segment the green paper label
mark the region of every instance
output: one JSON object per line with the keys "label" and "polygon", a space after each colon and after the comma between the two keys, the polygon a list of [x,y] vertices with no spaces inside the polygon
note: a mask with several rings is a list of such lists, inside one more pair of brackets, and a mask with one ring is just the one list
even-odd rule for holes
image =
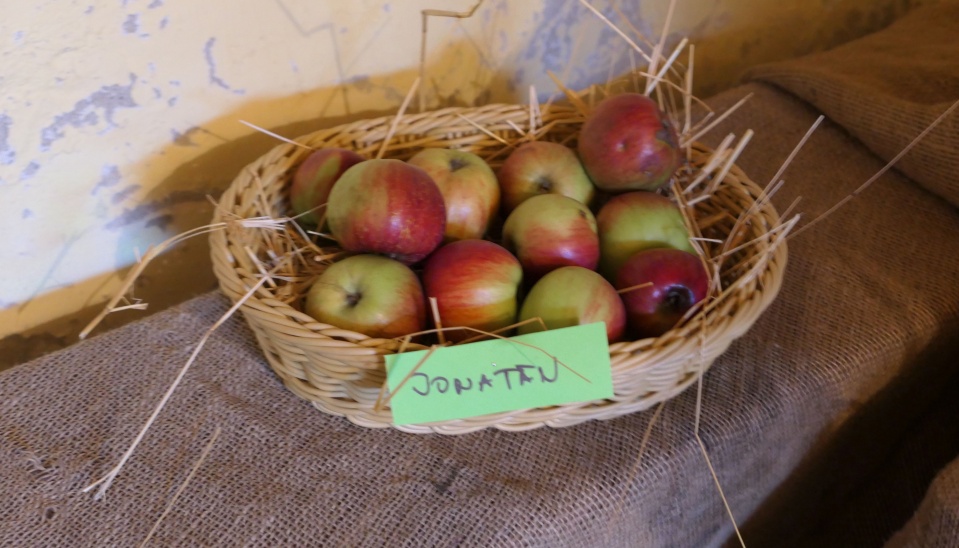
{"label": "green paper label", "polygon": [[473,417],[494,413],[609,398],[613,395],[611,369],[605,323],[589,324],[517,336],[507,339],[497,339],[434,349],[386,356],[387,381],[392,397],[390,401],[395,425],[415,424]]}

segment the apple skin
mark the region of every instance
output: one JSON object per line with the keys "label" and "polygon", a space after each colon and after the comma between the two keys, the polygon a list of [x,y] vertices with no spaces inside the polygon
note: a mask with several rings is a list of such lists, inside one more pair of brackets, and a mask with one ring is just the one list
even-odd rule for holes
{"label": "apple skin", "polygon": [[[518,293],[523,274],[519,261],[503,247],[487,240],[472,239],[457,241],[444,245],[430,256],[423,265],[422,279],[426,298],[436,298],[439,317],[444,327],[465,326],[488,332],[515,324],[518,307]],[[443,331],[448,340],[457,341],[476,336],[476,332],[468,330]]]}
{"label": "apple skin", "polygon": [[652,248],[674,248],[695,253],[695,249],[689,241],[689,234],[684,222],[683,216],[677,205],[668,198],[657,193],[644,191],[635,191],[629,193],[616,195],[601,208],[596,216],[601,252],[600,271],[608,280],[613,281],[621,265],[632,255],[642,250]]}
{"label": "apple skin", "polygon": [[446,213],[442,195],[438,187],[424,170],[397,159],[371,159],[357,164],[347,170],[333,187],[328,198],[327,218],[331,233],[343,249],[354,252],[382,254],[409,265],[419,262],[440,245],[445,229]]}
{"label": "apple skin", "polygon": [[628,93],[609,97],[603,100],[588,114],[579,134],[577,148],[582,164],[597,188],[613,193],[635,190],[655,190],[662,187],[672,176],[684,160],[676,131],[669,119],[659,108],[656,103],[644,95],[636,93]]}
{"label": "apple skin", "polygon": [[564,195],[587,205],[591,203],[595,194],[595,189],[575,152],[566,146],[556,143],[544,141],[533,141],[521,145],[508,156],[498,171],[497,175],[502,194],[502,201],[505,212],[510,212],[526,199],[536,195],[552,193]]}
{"label": "apple skin", "polygon": [[596,219],[587,206],[571,198],[558,194],[545,194],[532,197],[520,204],[507,218],[503,227],[503,245],[516,255],[522,265],[527,280],[533,282],[552,270],[564,266],[580,266],[594,271],[597,267],[600,259],[600,245]]}
{"label": "apple skin", "polygon": [[[597,272],[576,266],[569,266],[556,269],[542,277],[530,290],[523,302],[520,312],[519,321],[540,317],[549,329],[555,329],[598,322],[605,322],[608,341],[612,343],[621,339],[626,329],[626,311],[622,300],[613,286]],[[541,331],[542,327],[537,321],[519,326],[518,333],[523,334]]]}
{"label": "apple skin", "polygon": [[361,254],[348,257],[329,266],[312,285],[306,297],[305,312],[320,322],[365,334],[375,338],[394,338],[424,330],[426,325],[426,302],[420,281],[411,269],[398,261],[378,255]]}
{"label": "apple skin", "polygon": [[624,289],[648,283],[653,285],[629,290],[620,294],[626,309],[629,327],[640,338],[660,336],[675,326],[692,306],[706,298],[710,283],[709,275],[698,255],[677,249],[658,248],[642,251],[629,258],[618,272],[615,283],[616,289]]}
{"label": "apple skin", "polygon": [[326,205],[331,188],[343,173],[352,166],[365,160],[363,156],[349,149],[331,147],[318,149],[308,155],[304,161],[295,169],[290,189],[290,201],[293,212],[299,221],[310,226],[317,226],[323,217],[321,206]]}
{"label": "apple skin", "polygon": [[446,209],[446,227],[444,237],[445,242],[466,239],[478,239],[484,236],[500,205],[500,189],[495,173],[482,158],[470,152],[443,148],[429,148],[418,152],[407,162],[424,170],[433,179],[443,196]]}

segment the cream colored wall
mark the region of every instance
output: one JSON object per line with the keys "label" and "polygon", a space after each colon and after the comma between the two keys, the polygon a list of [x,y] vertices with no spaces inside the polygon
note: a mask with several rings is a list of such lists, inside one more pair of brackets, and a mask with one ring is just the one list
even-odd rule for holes
{"label": "cream colored wall", "polygon": [[[219,194],[241,167],[275,143],[241,123],[241,119],[294,136],[317,127],[395,110],[418,73],[422,9],[468,10],[475,0],[203,0],[128,0],[108,2],[8,0],[0,8],[0,186],[0,337],[55,322],[60,333],[74,332],[117,287],[120,278],[141,249],[206,222],[212,210],[206,196]],[[573,86],[584,86],[630,66],[624,43],[575,0],[486,0],[470,19],[430,18],[424,91],[428,106],[496,101],[525,101],[531,84],[543,95],[556,91],[545,72],[552,69]],[[697,45],[697,89],[701,96],[734,84],[744,66],[827,47],[884,26],[918,1],[882,0],[679,0],[673,17],[671,43],[686,35]],[[144,275],[135,292],[160,307],[213,287],[204,241],[178,247]],[[619,1],[619,9],[638,30],[656,39],[667,13],[667,2]],[[594,0],[594,5],[628,30],[608,1]]]}

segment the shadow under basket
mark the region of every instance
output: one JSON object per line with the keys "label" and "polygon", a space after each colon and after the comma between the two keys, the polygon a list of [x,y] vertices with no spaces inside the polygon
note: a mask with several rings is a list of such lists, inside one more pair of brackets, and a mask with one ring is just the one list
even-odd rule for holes
{"label": "shadow under basket", "polygon": [[[275,283],[264,284],[239,307],[273,370],[293,393],[312,402],[320,411],[344,417],[363,427],[394,427],[407,432],[461,434],[490,427],[519,431],[545,426],[564,427],[594,419],[608,419],[643,410],[678,394],[697,380],[732,342],[746,332],[775,298],[782,282],[787,256],[784,225],[762,191],[735,163],[714,160],[712,150],[693,142],[686,166],[681,169],[669,193],[685,211],[693,232],[698,233],[706,262],[718,270],[719,283],[698,313],[660,337],[610,344],[614,396],[609,399],[528,409],[422,425],[394,426],[390,407],[374,408],[385,379],[384,355],[398,351],[401,340],[378,339],[317,322],[302,311],[302,301],[310,280],[323,268],[320,263],[297,283],[285,283],[278,275]],[[472,108],[454,108],[367,120],[322,130],[296,140],[310,148],[337,147],[352,149],[367,157],[406,159],[425,147],[460,148],[480,155],[495,169],[532,128],[538,138],[574,146],[584,116],[570,105],[554,105],[533,114],[529,106],[496,104]],[[278,230],[239,221],[254,218],[285,219],[288,215],[288,185],[296,166],[312,151],[284,142],[247,166],[221,196],[213,222],[227,223],[227,229],[215,231],[210,236],[213,265],[221,290],[235,303],[244,297],[281,258],[270,246]]]}

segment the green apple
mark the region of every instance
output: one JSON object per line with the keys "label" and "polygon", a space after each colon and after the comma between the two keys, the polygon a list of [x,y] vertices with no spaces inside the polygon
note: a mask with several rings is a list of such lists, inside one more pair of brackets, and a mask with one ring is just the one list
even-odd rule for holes
{"label": "green apple", "polygon": [[520,145],[506,159],[497,174],[501,190],[504,210],[510,212],[526,199],[536,195],[553,193],[567,196],[589,206],[594,196],[595,189],[578,158],[575,151],[561,144],[544,141],[534,141]]}
{"label": "green apple", "polygon": [[305,311],[317,321],[377,338],[394,338],[424,330],[426,323],[426,306],[422,286],[417,276],[410,268],[398,261],[383,256],[364,254],[351,256],[329,266],[312,285],[306,297]]}
{"label": "green apple", "polygon": [[[524,300],[519,316],[520,322],[534,318],[541,318],[549,330],[593,323],[601,321],[605,323],[608,341],[612,343],[620,339],[624,333],[626,322],[626,313],[623,302],[612,285],[597,272],[576,266],[567,266],[551,271],[535,283]],[[542,331],[541,325],[537,322],[531,322],[520,326],[518,330],[520,334]]]}
{"label": "green apple", "polygon": [[444,237],[445,242],[466,239],[478,239],[485,235],[491,221],[498,211],[500,202],[500,189],[495,173],[481,157],[470,152],[444,148],[428,148],[418,152],[407,162],[422,169],[433,179],[443,196],[446,209],[446,227]]}
{"label": "green apple", "polygon": [[673,248],[695,253],[695,249],[691,244],[682,213],[676,204],[668,198],[655,192],[643,191],[635,191],[615,196],[602,206],[596,217],[598,227],[601,255],[599,271],[609,280],[615,280],[619,268],[629,257],[642,250],[653,248]]}

